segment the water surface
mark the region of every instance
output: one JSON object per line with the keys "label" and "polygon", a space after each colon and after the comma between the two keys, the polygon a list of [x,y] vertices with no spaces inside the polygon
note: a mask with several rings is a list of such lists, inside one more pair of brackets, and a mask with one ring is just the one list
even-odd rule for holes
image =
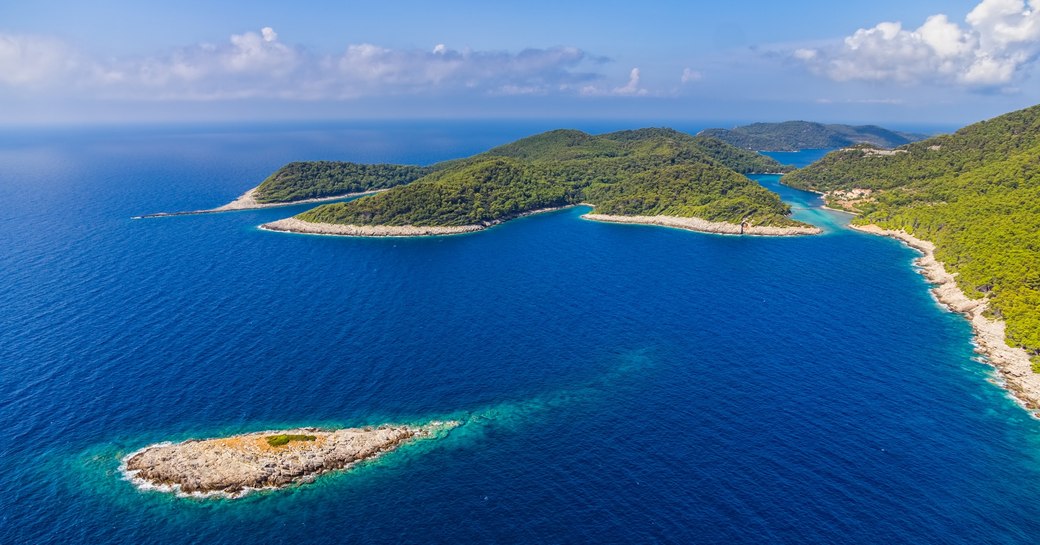
{"label": "water surface", "polygon": [[[974,361],[968,323],[938,307],[910,265],[915,253],[893,241],[845,230],[846,216],[820,210],[817,196],[780,186],[775,175],[757,178],[793,205],[796,218],[824,226],[825,236],[782,239],[714,236],[651,226],[603,224],[580,220],[581,208],[528,217],[472,235],[414,239],[351,239],[262,232],[255,226],[301,211],[295,208],[131,221],[137,213],[210,207],[228,201],[289,160],[329,159],[426,163],[461,156],[534,132],[527,125],[391,125],[174,128],[9,134],[0,139],[0,347],[0,542],[189,543],[495,542],[854,543],[1033,543],[1040,532],[1040,426],[990,382],[990,369]],[[468,422],[443,441],[403,449],[350,473],[326,476],[309,485],[234,501],[197,501],[138,491],[119,477],[119,457],[152,442],[301,425],[341,426],[453,417]],[[775,155],[803,164],[814,153]]]}

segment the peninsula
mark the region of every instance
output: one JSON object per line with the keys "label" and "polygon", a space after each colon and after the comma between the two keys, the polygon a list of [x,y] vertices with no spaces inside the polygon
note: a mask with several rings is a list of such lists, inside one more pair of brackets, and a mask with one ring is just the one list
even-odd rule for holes
{"label": "peninsula", "polygon": [[957,132],[887,150],[863,145],[832,152],[816,163],[782,178],[784,184],[823,193],[830,206],[858,213],[852,227],[901,239],[925,254],[920,266],[935,285],[935,297],[951,309],[965,314],[973,323],[979,347],[1002,375],[1009,389],[1028,409],[1040,410],[1040,267],[1040,167],[1040,105],[964,127]]}
{"label": "peninsula", "polygon": [[292,162],[278,169],[257,186],[250,189],[231,202],[214,208],[175,212],[160,212],[134,216],[133,219],[206,214],[232,211],[279,207],[301,204],[325,202],[376,193],[398,185],[409,183],[432,171],[434,167],[424,167],[409,165],[381,164],[366,164],[332,161]]}
{"label": "peninsula", "polygon": [[291,218],[262,225],[262,229],[302,233],[360,236],[411,236],[459,233],[477,231],[525,215],[580,204],[592,205],[597,213],[588,219],[643,223],[719,233],[785,235],[819,233],[820,229],[789,219],[790,208],[775,195],[744,175],[752,172],[782,173],[792,169],[758,153],[742,150],[714,138],[696,137],[669,129],[641,129],[594,135],[574,130],[556,130],[529,137],[468,158],[436,164],[422,178],[355,201],[323,205]]}
{"label": "peninsula", "polygon": [[421,426],[390,425],[332,430],[309,428],[259,432],[220,438],[156,444],[134,452],[124,458],[124,472],[130,480],[142,488],[152,488],[184,495],[239,497],[252,490],[268,488],[279,488],[311,480],[323,473],[346,469],[357,463],[371,459],[411,441],[436,437],[437,433],[458,426],[459,422],[434,422]]}
{"label": "peninsula", "polygon": [[714,128],[701,131],[700,136],[717,138],[737,147],[752,150],[783,151],[796,151],[806,149],[830,149],[846,147],[861,143],[866,143],[883,148],[891,148],[925,139],[925,135],[888,130],[874,125],[856,126],[837,124],[825,124],[803,121],[789,121],[780,123],[756,123],[729,129]]}

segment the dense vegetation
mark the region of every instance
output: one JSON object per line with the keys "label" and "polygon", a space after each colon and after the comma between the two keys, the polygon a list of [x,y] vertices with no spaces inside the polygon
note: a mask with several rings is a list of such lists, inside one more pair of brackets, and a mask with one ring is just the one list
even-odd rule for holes
{"label": "dense vegetation", "polygon": [[739,173],[744,172],[778,172],[790,169],[767,157],[733,147],[715,139],[692,136],[667,129],[643,129],[596,136],[573,130],[557,130],[526,138],[472,157],[436,165],[429,174],[410,184],[355,201],[321,206],[298,216],[305,221],[363,225],[383,225],[452,226],[495,223],[535,210],[586,202],[597,206],[597,212],[630,215],[664,214],[733,222],[749,221],[757,225],[796,225],[786,217],[790,210],[776,196]]}
{"label": "dense vegetation", "polygon": [[333,196],[388,188],[412,182],[430,172],[431,168],[403,165],[381,164],[362,164],[347,162],[316,161],[312,162],[293,162],[284,166],[271,175],[259,185],[254,196],[260,203],[289,202],[307,199]]}
{"label": "dense vegetation", "polygon": [[273,447],[283,446],[294,441],[314,441],[318,438],[314,435],[292,434],[278,434],[266,437],[267,443]]}
{"label": "dense vegetation", "polygon": [[448,170],[395,190],[350,202],[325,205],[304,213],[299,217],[308,221],[365,225],[437,225],[450,226],[478,224],[516,216],[526,211],[568,204],[575,201],[574,195],[567,195],[567,188],[564,184],[554,183],[529,175],[521,162],[505,158],[489,158],[485,160],[465,164],[460,168]]}
{"label": "dense vegetation", "polygon": [[937,244],[937,256],[956,277],[962,290],[971,297],[988,297],[990,312],[1006,321],[1009,344],[1025,347],[1034,357],[1034,370],[1040,365],[1040,105],[963,128],[952,135],[946,135],[901,147],[894,154],[882,155],[870,149],[833,152],[811,166],[782,178],[789,185],[823,191],[858,189],[874,189],[869,200],[856,205],[861,214],[856,223],[873,223],[889,229],[901,229]]}
{"label": "dense vegetation", "polygon": [[694,136],[694,141],[701,150],[713,159],[733,170],[741,174],[764,173],[785,173],[795,170],[793,166],[780,164],[771,158],[753,151],[736,147],[718,138],[702,135]]}
{"label": "dense vegetation", "polygon": [[585,200],[596,205],[596,213],[620,215],[661,215],[683,217],[696,217],[712,221],[740,222],[744,218],[754,218],[756,224],[773,225],[797,225],[787,217],[791,209],[769,191],[754,183],[746,183],[744,177],[734,172],[721,172],[708,166],[696,163],[671,166],[638,174],[624,184],[596,183],[585,190]]}
{"label": "dense vegetation", "polygon": [[805,149],[829,149],[846,147],[861,143],[865,143],[884,148],[892,148],[926,138],[922,135],[888,130],[877,126],[855,126],[835,124],[828,125],[803,121],[789,121],[780,123],[759,123],[728,129],[708,129],[701,132],[701,136],[715,137],[739,148],[755,150],[784,151],[795,151]]}
{"label": "dense vegetation", "polygon": [[545,161],[566,161],[595,158],[613,158],[625,155],[674,154],[678,160],[702,160],[706,157],[719,164],[743,174],[789,172],[794,168],[781,164],[771,158],[752,151],[738,148],[716,138],[705,136],[692,136],[665,127],[622,131],[596,136],[575,130],[555,130],[519,140],[493,149],[476,157],[496,156]]}

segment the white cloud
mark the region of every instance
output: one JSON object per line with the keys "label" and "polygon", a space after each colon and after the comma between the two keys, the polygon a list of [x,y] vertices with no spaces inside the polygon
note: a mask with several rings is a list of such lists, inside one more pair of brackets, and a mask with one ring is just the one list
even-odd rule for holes
{"label": "white cloud", "polygon": [[[78,57],[71,48],[57,40],[0,34],[0,88],[23,89],[30,85],[45,86],[58,93],[74,89],[77,95],[109,98],[202,100],[243,98],[334,99],[409,94],[465,93],[490,95],[572,93],[602,77],[594,68],[605,61],[572,46],[522,50],[518,52],[455,50],[441,43],[429,50],[389,48],[367,43],[349,45],[339,54],[316,54],[301,47],[283,43],[274,28],[266,27],[257,32],[234,34],[223,44],[198,44],[153,57],[92,60]],[[637,69],[630,93],[640,94]]]}
{"label": "white cloud", "polygon": [[818,56],[818,51],[813,49],[806,49],[802,48],[794,51],[793,55],[796,59],[804,61],[808,61],[814,59]]}
{"label": "white cloud", "polygon": [[699,81],[703,78],[703,73],[700,72],[687,67],[683,71],[680,78],[681,83],[684,84]]}
{"label": "white cloud", "polygon": [[599,86],[593,85],[589,85],[585,86],[580,89],[580,94],[584,96],[644,96],[650,94],[647,89],[640,87],[641,76],[639,67],[635,67],[630,70],[628,81],[625,85],[620,86],[609,89],[605,89]]}
{"label": "white cloud", "polygon": [[626,85],[614,89],[614,94],[625,96],[638,95],[643,95],[647,94],[647,90],[640,87],[640,71],[638,67],[631,69],[629,79]]}
{"label": "white cloud", "polygon": [[60,78],[76,69],[77,61],[73,52],[60,41],[44,37],[20,35],[0,35],[0,85],[21,86],[38,86]]}
{"label": "white cloud", "polygon": [[287,97],[294,93],[295,77],[301,75],[312,61],[302,49],[289,46],[279,41],[277,33],[268,26],[258,31],[231,35],[226,43],[221,45],[203,44],[175,50],[164,56],[132,59],[117,59],[104,62],[92,61],[89,76],[76,78],[71,83],[82,90],[107,98],[184,99],[204,99],[278,96]]}
{"label": "white cloud", "polygon": [[582,50],[574,48],[527,49],[518,53],[453,50],[439,44],[433,51],[389,49],[370,44],[351,45],[335,62],[338,79],[346,91],[363,94],[380,90],[398,93],[415,93],[455,89],[483,90],[496,93],[505,89],[524,89],[525,93],[548,92],[595,79],[599,75],[575,70],[589,58]]}
{"label": "white cloud", "polygon": [[838,81],[859,80],[890,81],[917,83],[927,81],[952,82],[968,86],[1007,86],[1040,56],[1040,0],[983,0],[965,17],[966,27],[953,22],[944,14],[932,15],[917,29],[906,29],[900,22],[882,22],[871,28],[858,30],[837,47],[813,49],[797,49],[792,55],[815,71]]}
{"label": "white cloud", "polygon": [[279,42],[277,34],[271,27],[264,27],[259,34],[252,32],[231,36],[230,41],[233,47],[218,54],[219,61],[223,63],[228,70],[235,72],[246,72],[257,71],[269,73],[279,73],[283,74],[295,68],[298,61],[296,53],[293,49]]}

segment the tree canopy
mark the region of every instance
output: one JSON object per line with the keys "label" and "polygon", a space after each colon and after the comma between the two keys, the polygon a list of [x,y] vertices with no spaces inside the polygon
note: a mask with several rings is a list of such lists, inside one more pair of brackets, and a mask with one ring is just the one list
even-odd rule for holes
{"label": "tree canopy", "polygon": [[718,138],[739,148],[755,150],[784,151],[796,151],[804,149],[829,149],[851,146],[861,143],[866,143],[883,148],[891,148],[926,138],[925,135],[888,130],[874,125],[856,126],[836,124],[824,124],[802,121],[788,121],[780,123],[756,123],[729,129],[705,129],[700,135]]}
{"label": "tree canopy", "polygon": [[596,206],[598,213],[626,215],[669,215],[777,226],[800,225],[787,217],[790,210],[778,197],[743,175],[752,172],[783,172],[791,169],[768,157],[729,145],[717,139],[691,136],[674,130],[654,128],[593,135],[574,130],[556,130],[525,138],[468,158],[433,165],[429,173],[415,181],[383,193],[348,202],[323,205],[298,216],[305,221],[362,225],[458,226],[502,221],[535,210],[585,202]]}
{"label": "tree canopy", "polygon": [[363,164],[348,162],[324,161],[294,162],[282,167],[272,174],[259,185],[254,196],[260,203],[273,203],[288,202],[384,189],[412,182],[430,172],[431,168],[406,165],[380,164]]}

